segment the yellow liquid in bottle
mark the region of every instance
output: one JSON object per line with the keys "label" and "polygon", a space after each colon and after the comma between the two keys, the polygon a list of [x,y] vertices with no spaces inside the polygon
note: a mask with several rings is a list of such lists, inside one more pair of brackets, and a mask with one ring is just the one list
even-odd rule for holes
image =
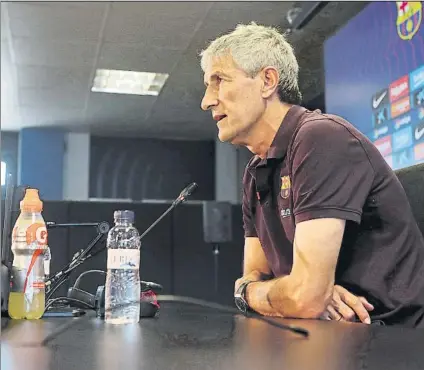
{"label": "yellow liquid in bottle", "polygon": [[26,296],[23,292],[11,292],[9,296],[8,312],[10,317],[13,319],[39,319],[43,316],[45,308],[45,292],[36,293],[31,297]]}

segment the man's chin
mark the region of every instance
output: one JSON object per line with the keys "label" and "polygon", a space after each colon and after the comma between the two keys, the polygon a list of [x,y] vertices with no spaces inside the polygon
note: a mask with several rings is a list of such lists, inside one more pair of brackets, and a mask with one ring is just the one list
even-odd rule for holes
{"label": "man's chin", "polygon": [[233,130],[224,130],[220,129],[218,133],[218,139],[222,142],[226,142],[235,145],[244,145],[245,143],[244,136],[242,132],[238,132]]}
{"label": "man's chin", "polygon": [[218,134],[218,139],[222,142],[230,142],[230,143],[234,140],[236,135],[233,134],[235,133],[228,131],[230,130],[225,130],[219,129]]}

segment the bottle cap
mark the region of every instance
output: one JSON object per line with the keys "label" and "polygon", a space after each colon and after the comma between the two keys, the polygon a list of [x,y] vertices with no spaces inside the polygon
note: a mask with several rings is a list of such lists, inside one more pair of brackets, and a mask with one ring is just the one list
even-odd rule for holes
{"label": "bottle cap", "polygon": [[23,199],[20,203],[20,207],[21,211],[30,212],[41,212],[43,208],[43,203],[40,199],[39,197],[39,193],[38,189],[33,188],[30,188],[26,189],[25,194]]}
{"label": "bottle cap", "polygon": [[133,223],[134,221],[134,212],[129,210],[118,210],[114,212],[114,218],[115,222],[124,222]]}

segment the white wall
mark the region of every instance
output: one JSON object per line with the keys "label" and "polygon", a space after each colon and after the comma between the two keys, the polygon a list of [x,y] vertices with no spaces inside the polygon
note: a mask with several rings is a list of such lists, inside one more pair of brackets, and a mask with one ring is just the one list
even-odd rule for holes
{"label": "white wall", "polygon": [[65,136],[65,144],[66,146],[64,158],[63,177],[63,199],[66,200],[76,201],[89,200],[89,181],[90,159],[90,134],[86,133],[67,133]]}
{"label": "white wall", "polygon": [[236,204],[241,203],[242,197],[242,178],[246,164],[252,155],[252,153],[243,147],[237,147],[227,143],[223,143],[217,138],[215,148],[215,197],[216,201],[227,201]]}

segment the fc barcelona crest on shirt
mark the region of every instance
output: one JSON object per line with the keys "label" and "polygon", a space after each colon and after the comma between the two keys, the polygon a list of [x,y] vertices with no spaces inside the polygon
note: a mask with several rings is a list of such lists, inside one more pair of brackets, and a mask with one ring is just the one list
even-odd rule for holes
{"label": "fc barcelona crest on shirt", "polygon": [[287,199],[289,197],[290,193],[291,184],[290,177],[288,176],[284,176],[282,177],[281,178],[281,189],[280,194],[283,199]]}
{"label": "fc barcelona crest on shirt", "polygon": [[421,2],[396,2],[397,8],[397,15],[396,24],[397,30],[399,37],[403,40],[411,40],[419,29],[422,21],[422,6]]}

